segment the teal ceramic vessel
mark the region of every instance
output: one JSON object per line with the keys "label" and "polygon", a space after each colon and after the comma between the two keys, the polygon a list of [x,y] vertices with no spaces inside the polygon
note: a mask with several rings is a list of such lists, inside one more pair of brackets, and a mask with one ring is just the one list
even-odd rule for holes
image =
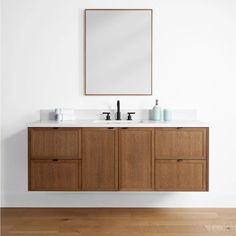
{"label": "teal ceramic vessel", "polygon": [[172,119],[172,113],[170,109],[164,109],[163,112],[163,117],[164,121],[171,121]]}
{"label": "teal ceramic vessel", "polygon": [[156,104],[153,108],[153,120],[155,121],[159,121],[160,123],[161,119],[161,109],[159,105],[158,104],[158,100],[156,100]]}

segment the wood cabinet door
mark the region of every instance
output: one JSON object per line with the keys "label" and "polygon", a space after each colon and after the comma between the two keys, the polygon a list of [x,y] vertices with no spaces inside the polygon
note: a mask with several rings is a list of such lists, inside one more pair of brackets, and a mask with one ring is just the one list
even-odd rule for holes
{"label": "wood cabinet door", "polygon": [[155,160],[155,190],[160,191],[207,191],[206,170],[206,160]]}
{"label": "wood cabinet door", "polygon": [[119,130],[119,189],[126,191],[144,191],[153,190],[154,184],[154,176],[153,172],[154,168],[154,150],[153,143],[154,133],[154,129],[150,128],[125,128]]}
{"label": "wood cabinet door", "polygon": [[81,186],[81,160],[34,160],[30,162],[29,190],[36,191],[75,191],[80,190]]}
{"label": "wood cabinet door", "polygon": [[30,158],[33,159],[80,159],[80,129],[76,128],[29,128],[29,150]]}
{"label": "wood cabinet door", "polygon": [[180,159],[178,158],[185,159],[207,159],[207,149],[208,141],[207,143],[208,128],[155,128],[155,158],[158,159]]}
{"label": "wood cabinet door", "polygon": [[89,191],[113,191],[118,189],[118,130],[111,128],[83,128],[82,131],[82,190]]}

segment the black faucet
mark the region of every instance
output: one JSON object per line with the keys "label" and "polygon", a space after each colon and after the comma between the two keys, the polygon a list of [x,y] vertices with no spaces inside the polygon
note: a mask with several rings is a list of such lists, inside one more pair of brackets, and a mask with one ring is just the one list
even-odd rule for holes
{"label": "black faucet", "polygon": [[117,107],[116,120],[121,120],[121,116],[120,107],[120,102],[118,99],[117,103]]}

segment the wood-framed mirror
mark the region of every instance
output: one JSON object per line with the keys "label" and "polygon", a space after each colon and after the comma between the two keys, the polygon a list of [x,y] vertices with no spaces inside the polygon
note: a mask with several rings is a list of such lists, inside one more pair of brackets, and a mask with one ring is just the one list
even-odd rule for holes
{"label": "wood-framed mirror", "polygon": [[152,95],[152,40],[153,34],[152,30],[153,20],[153,13],[152,9],[85,9],[85,95]]}

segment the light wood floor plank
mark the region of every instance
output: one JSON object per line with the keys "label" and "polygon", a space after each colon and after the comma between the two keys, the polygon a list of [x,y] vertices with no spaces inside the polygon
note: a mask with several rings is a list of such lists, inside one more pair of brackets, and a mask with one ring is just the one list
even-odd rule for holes
{"label": "light wood floor plank", "polygon": [[83,209],[73,208],[5,208],[1,210],[1,235],[4,236],[56,236],[130,236],[211,236],[236,236],[236,209],[179,209],[175,208],[169,209],[157,208],[153,209],[105,208],[101,209],[95,208]]}

